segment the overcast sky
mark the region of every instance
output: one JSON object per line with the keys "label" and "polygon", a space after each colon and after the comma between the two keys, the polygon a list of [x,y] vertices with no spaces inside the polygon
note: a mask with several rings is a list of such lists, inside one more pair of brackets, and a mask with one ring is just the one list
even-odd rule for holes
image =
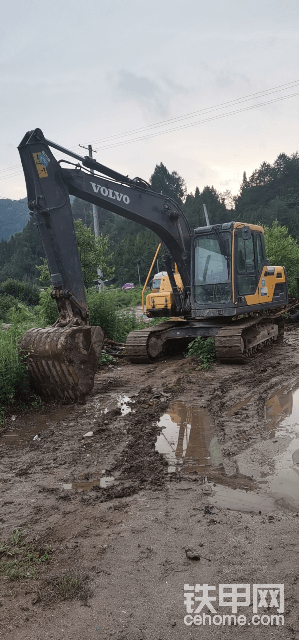
{"label": "overcast sky", "polygon": [[[52,0],[47,3],[40,0],[0,0],[1,11],[0,34],[0,98],[1,102],[0,197],[20,199],[27,194],[16,148],[26,132],[39,126],[47,138],[80,152],[78,145],[92,143],[97,152],[96,160],[132,177],[139,176],[148,180],[157,163],[163,162],[170,171],[176,170],[186,181],[188,192],[212,184],[220,193],[228,189],[237,194],[244,170],[249,174],[264,161],[272,163],[280,152],[291,154],[298,150],[298,117],[299,95],[217,119],[210,118],[299,92],[299,0],[154,0]],[[212,111],[213,107],[296,81],[298,85]],[[201,124],[128,143],[127,141],[203,120]],[[189,118],[155,128],[149,126],[202,110],[208,110]],[[148,126],[143,132],[118,137],[123,133]],[[112,140],[100,141],[114,135]]]}

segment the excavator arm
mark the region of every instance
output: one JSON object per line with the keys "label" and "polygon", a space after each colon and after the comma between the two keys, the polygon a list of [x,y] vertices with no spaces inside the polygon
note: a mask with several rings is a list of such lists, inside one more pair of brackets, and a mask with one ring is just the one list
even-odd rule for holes
{"label": "excavator arm", "polygon": [[[59,311],[59,319],[52,328],[30,330],[21,338],[20,349],[27,357],[27,363],[36,387],[45,395],[56,397],[58,392],[65,401],[82,400],[93,386],[94,375],[103,340],[103,335],[100,327],[90,327],[89,318],[69,196],[70,194],[111,211],[145,226],[155,232],[164,244],[178,267],[184,287],[182,294],[173,288],[178,313],[188,312],[190,305],[190,258],[191,234],[188,223],[178,205],[174,200],[154,191],[149,184],[139,178],[131,179],[87,157],[83,157],[45,138],[40,128],[26,134],[18,147],[26,181],[29,208],[38,227],[48,262],[53,290],[51,295],[56,300]],[[77,163],[67,163],[76,168],[62,168],[60,164],[52,153],[51,147],[77,160]],[[170,277],[172,276],[170,256],[166,256],[165,264]]]}

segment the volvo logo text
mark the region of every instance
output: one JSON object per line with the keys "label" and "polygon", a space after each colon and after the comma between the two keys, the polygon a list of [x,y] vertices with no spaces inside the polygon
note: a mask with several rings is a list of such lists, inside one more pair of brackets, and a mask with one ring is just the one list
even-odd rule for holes
{"label": "volvo logo text", "polygon": [[130,200],[130,198],[126,195],[105,187],[92,182],[91,183],[94,192],[97,193],[101,193],[104,197],[108,197],[112,199],[116,200],[119,202],[123,201],[125,204],[129,204]]}

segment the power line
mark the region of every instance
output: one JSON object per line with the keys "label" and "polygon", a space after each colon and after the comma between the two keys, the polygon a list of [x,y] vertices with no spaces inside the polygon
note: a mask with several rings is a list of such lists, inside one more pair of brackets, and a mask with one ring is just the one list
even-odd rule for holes
{"label": "power line", "polygon": [[241,102],[251,100],[257,97],[262,97],[266,95],[298,86],[299,80],[298,80],[266,90],[245,96],[223,103],[209,107],[173,118],[169,119],[150,125],[149,125],[118,134],[117,134],[100,139],[92,142],[95,144],[101,142],[107,141],[147,130],[158,127],[161,127],[171,123],[186,119],[189,119],[197,115],[206,113],[212,111],[222,109],[225,107],[232,106]]}
{"label": "power line", "polygon": [[19,171],[10,175],[0,177],[0,181],[1,180],[9,179],[22,174],[22,171]]}
{"label": "power line", "polygon": [[20,163],[16,165],[14,165],[5,169],[1,169],[0,172],[0,173],[13,171],[14,170],[20,167],[21,166]]}
{"label": "power line", "polygon": [[[223,108],[229,106],[237,105],[242,102],[251,100],[258,96],[269,95],[278,91],[282,91],[288,88],[294,88],[299,85],[299,80],[294,81],[266,90],[238,98],[234,100],[207,108],[150,125],[111,136],[101,139],[95,142],[102,142],[116,140],[123,137],[138,133],[149,131],[155,128],[160,128],[173,123],[192,118],[200,114],[206,114]],[[102,146],[97,149],[103,150],[125,145],[181,130],[196,126],[212,121],[238,114],[249,110],[278,102],[292,97],[299,96],[299,91],[295,93],[277,97],[264,102],[246,106],[229,112],[214,115],[210,117],[199,121],[188,123],[162,131],[153,132],[146,135],[131,139],[118,142],[114,144]],[[9,179],[22,174],[22,171],[13,171],[22,166],[19,164],[0,170],[0,173],[0,180]],[[74,149],[83,145],[75,145],[69,149]],[[9,174],[10,170],[14,173]],[[2,175],[4,173],[10,175]]]}
{"label": "power line", "polygon": [[254,105],[250,105],[239,109],[222,114],[218,114],[209,118],[195,122],[176,127],[162,131],[156,132],[145,136],[141,136],[132,140],[128,140],[110,145],[99,147],[98,150],[103,150],[132,143],[151,138],[163,135],[180,130],[186,129],[192,127],[208,122],[244,112],[252,109],[271,104],[293,97],[298,96],[299,92],[295,92],[297,93],[291,94],[260,103]]}

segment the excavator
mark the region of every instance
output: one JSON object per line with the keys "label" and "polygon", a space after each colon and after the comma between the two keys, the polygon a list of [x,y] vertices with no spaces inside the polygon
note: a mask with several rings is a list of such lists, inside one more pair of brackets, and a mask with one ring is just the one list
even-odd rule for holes
{"label": "excavator", "polygon": [[[88,156],[81,156],[45,138],[43,132],[38,128],[26,133],[18,147],[25,176],[29,209],[39,230],[48,263],[53,288],[51,295],[57,304],[60,316],[52,327],[31,329],[22,336],[18,349],[25,357],[33,382],[41,395],[69,402],[82,401],[91,390],[103,342],[103,333],[101,329],[90,324],[69,196],[72,195],[143,225],[155,232],[165,248],[164,265],[172,290],[172,303],[162,310],[163,316],[171,316],[168,320],[142,330],[130,332],[126,342],[126,353],[132,363],[152,362],[170,347],[184,345],[197,337],[214,337],[217,360],[224,362],[245,362],[255,350],[278,339],[283,333],[284,306],[288,303],[287,280],[284,267],[270,265],[266,258],[263,227],[234,221],[200,227],[191,231],[188,223],[176,200],[156,192],[141,177],[132,179],[105,166]],[[154,306],[146,311],[150,317],[161,316],[161,306]],[[56,160],[52,148],[73,160]],[[173,262],[177,265],[178,278],[173,271]]]}

